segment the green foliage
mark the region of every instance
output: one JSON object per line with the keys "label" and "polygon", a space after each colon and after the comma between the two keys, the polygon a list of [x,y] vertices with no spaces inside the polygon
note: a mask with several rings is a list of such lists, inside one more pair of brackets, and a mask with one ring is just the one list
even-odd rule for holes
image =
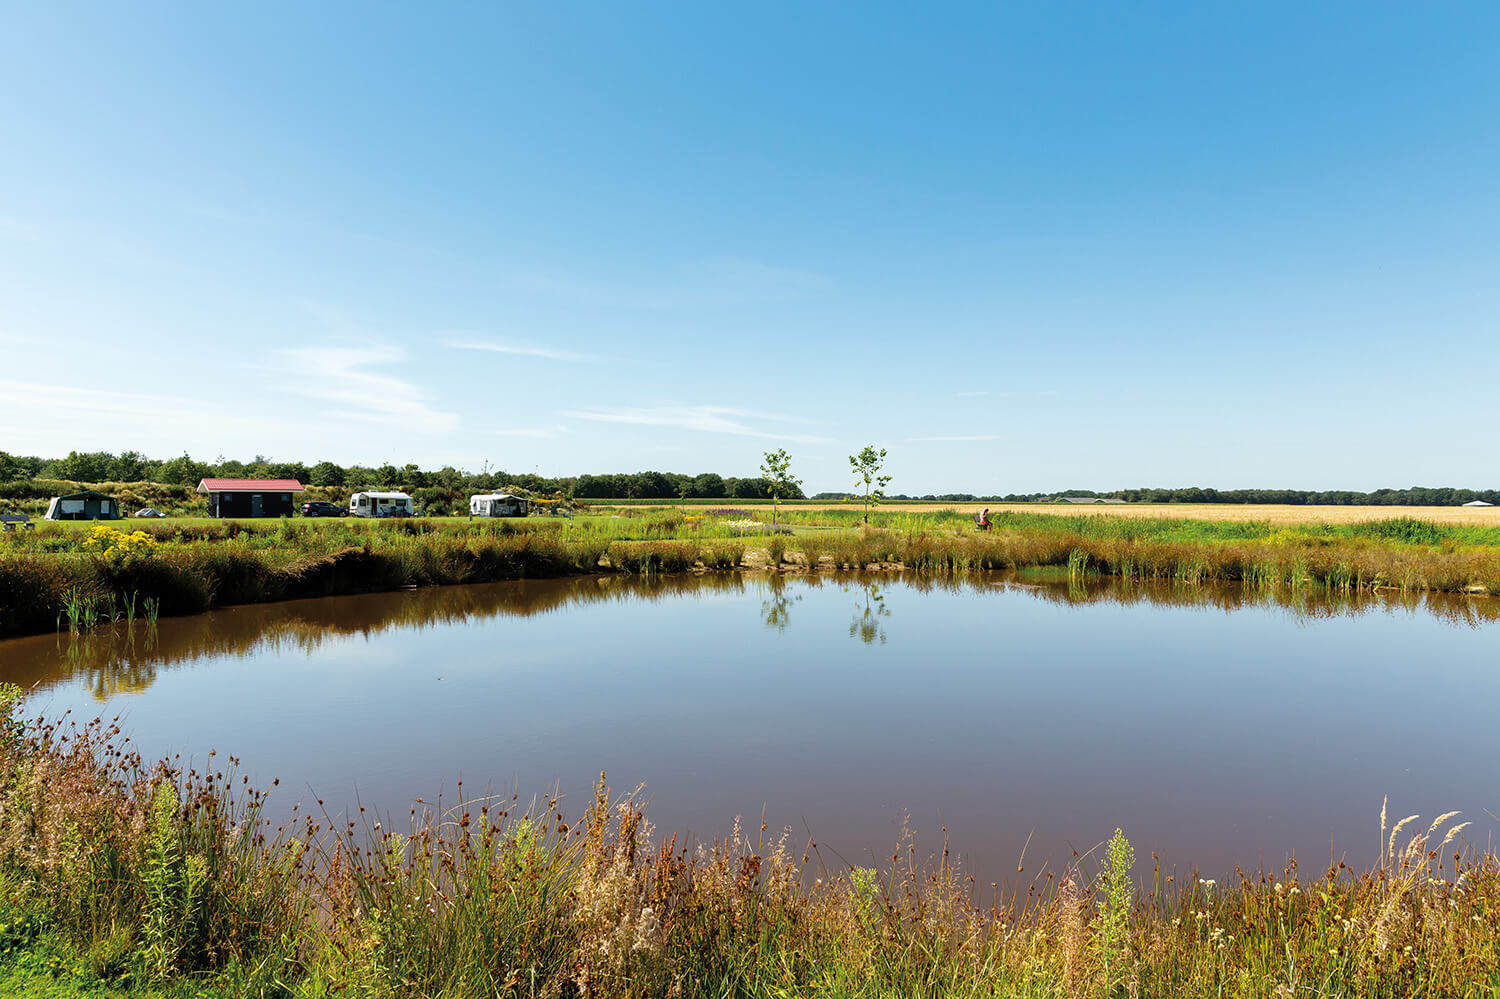
{"label": "green foliage", "polygon": [[15,457],[4,451],[0,451],[0,483],[8,482],[25,477],[26,473],[21,463]]}
{"label": "green foliage", "polygon": [[1446,529],[1432,522],[1409,517],[1388,519],[1350,525],[1349,531],[1353,536],[1420,545],[1438,545],[1454,537],[1456,532],[1451,529]]}
{"label": "green foliage", "polygon": [[[161,780],[151,801],[144,878],[146,901],[144,935],[147,942],[146,960],[153,974],[160,978],[165,977],[175,968],[185,922],[191,913],[192,885],[178,839],[177,816],[179,802],[175,785]],[[201,887],[201,859],[197,885]]]}
{"label": "green foliage", "polygon": [[1113,992],[1120,971],[1129,961],[1129,925],[1135,890],[1131,875],[1135,860],[1134,849],[1118,827],[1106,847],[1106,862],[1101,873],[1102,891],[1099,899],[1102,909],[1100,916],[1101,928],[1098,940],[1107,991]]}
{"label": "green foliage", "polygon": [[777,522],[776,515],[779,510],[779,503],[782,498],[792,496],[794,491],[800,493],[801,481],[791,475],[790,468],[791,458],[783,448],[773,452],[765,452],[760,470],[762,476],[767,483],[773,502],[773,527]]}
{"label": "green foliage", "polygon": [[864,522],[868,523],[870,510],[873,506],[877,506],[884,497],[884,488],[891,479],[890,475],[881,474],[881,469],[888,453],[883,449],[876,450],[873,445],[868,445],[855,455],[849,456],[850,465],[858,483],[864,487]]}

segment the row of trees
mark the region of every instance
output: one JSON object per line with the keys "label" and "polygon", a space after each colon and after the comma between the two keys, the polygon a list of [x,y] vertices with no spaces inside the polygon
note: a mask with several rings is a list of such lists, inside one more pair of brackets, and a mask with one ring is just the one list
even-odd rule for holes
{"label": "row of trees", "polygon": [[[474,491],[518,487],[538,494],[593,498],[673,499],[684,498],[766,499],[772,496],[772,484],[762,477],[724,477],[711,472],[694,475],[655,471],[570,477],[552,477],[485,468],[475,474],[448,466],[432,471],[415,465],[342,466],[326,460],[310,466],[303,462],[274,462],[260,455],[247,462],[221,457],[212,462],[201,462],[187,455],[159,461],[132,450],[121,454],[71,451],[65,458],[51,459],[0,453],[0,483],[34,478],[84,482],[150,482],[190,486],[207,477],[250,478],[294,478],[307,485]],[[783,499],[804,498],[800,486],[780,492]]]}
{"label": "row of trees", "polygon": [[[735,499],[804,498],[800,482],[787,476],[777,487],[774,470],[762,465],[760,476],[725,477],[711,471],[694,475],[660,471],[556,477],[483,468],[476,474],[448,466],[428,471],[416,465],[342,466],[332,462],[273,462],[261,455],[247,461],[223,458],[204,463],[185,454],[166,460],[152,459],[138,452],[71,452],[64,458],[13,456],[0,450],[0,483],[37,478],[84,482],[137,482],[194,485],[203,477],[295,478],[310,485],[472,491],[516,487],[540,494],[592,498],[674,499],[679,498]],[[891,496],[895,500],[932,500],[954,502],[1036,502],[1071,496],[1119,498],[1130,502],[1322,505],[1397,505],[1430,506],[1458,505],[1478,499],[1500,505],[1500,490],[1416,487],[1368,492],[1246,489],[1227,490],[1188,487],[1127,489],[1104,492],[1080,489],[1046,493],[987,495],[960,493]],[[822,492],[813,499],[853,499],[878,501],[889,476],[879,474],[886,453],[871,446],[850,457],[851,469],[862,492]],[[766,456],[786,455],[782,450]]]}
{"label": "row of trees", "polygon": [[1245,489],[1221,490],[1205,487],[1160,488],[1138,488],[1099,492],[1084,489],[1068,490],[1053,493],[1011,494],[1001,497],[977,497],[986,501],[1022,502],[1051,500],[1066,496],[1116,498],[1132,502],[1151,503],[1329,505],[1451,506],[1478,500],[1500,505],[1500,490],[1478,490],[1448,487],[1414,487],[1402,489],[1385,488],[1367,492],[1344,490],[1318,491],[1282,489]]}

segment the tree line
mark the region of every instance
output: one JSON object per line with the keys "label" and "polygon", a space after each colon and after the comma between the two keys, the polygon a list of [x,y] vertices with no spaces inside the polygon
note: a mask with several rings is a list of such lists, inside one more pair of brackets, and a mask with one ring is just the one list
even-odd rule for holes
{"label": "tree line", "polygon": [[[145,482],[194,486],[202,477],[295,478],[306,485],[476,491],[515,487],[542,495],[557,495],[585,499],[771,499],[774,483],[764,475],[736,477],[707,472],[694,475],[657,471],[553,477],[486,468],[474,473],[449,466],[430,471],[414,463],[343,466],[333,462],[273,462],[261,455],[244,462],[220,457],[212,462],[199,461],[186,454],[165,460],[153,459],[133,450],[121,453],[73,451],[63,458],[16,456],[0,451],[0,482],[39,479],[85,482]],[[960,492],[937,494],[893,494],[888,501],[918,500],[960,503],[1045,502],[1066,496],[1120,499],[1144,503],[1453,506],[1479,499],[1500,506],[1500,490],[1417,486],[1401,489],[1311,491],[1290,489],[1138,488],[1103,491],[1076,489],[1044,493],[977,494]],[[851,492],[817,492],[815,500],[863,500],[863,494]],[[780,483],[780,499],[805,498],[799,482]]]}
{"label": "tree line", "polygon": [[[64,458],[14,456],[0,450],[0,483],[39,479],[92,483],[137,482],[195,486],[202,478],[295,478],[305,485],[477,491],[514,487],[543,495],[560,495],[583,499],[598,498],[673,499],[680,498],[770,499],[773,485],[762,476],[726,477],[710,472],[693,475],[656,471],[552,477],[487,468],[475,473],[447,466],[431,471],[414,464],[369,466],[359,465],[342,466],[333,462],[274,462],[260,455],[247,462],[220,457],[212,462],[198,461],[186,454],[166,460],[151,459],[138,452],[71,452]],[[781,499],[803,499],[800,486],[781,488]]]}

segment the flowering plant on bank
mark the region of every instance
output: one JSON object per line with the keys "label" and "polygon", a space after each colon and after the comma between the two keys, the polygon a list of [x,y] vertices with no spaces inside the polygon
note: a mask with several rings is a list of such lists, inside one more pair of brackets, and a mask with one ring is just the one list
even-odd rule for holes
{"label": "flowering plant on bank", "polygon": [[154,553],[158,542],[143,530],[136,530],[128,533],[106,525],[96,525],[83,543],[83,549],[101,554],[108,561],[118,563]]}

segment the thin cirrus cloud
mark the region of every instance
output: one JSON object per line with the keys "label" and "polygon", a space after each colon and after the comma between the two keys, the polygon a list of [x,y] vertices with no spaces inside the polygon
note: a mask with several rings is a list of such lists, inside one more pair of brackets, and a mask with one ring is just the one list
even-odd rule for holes
{"label": "thin cirrus cloud", "polygon": [[390,425],[422,432],[443,432],[453,430],[459,423],[458,414],[434,409],[428,402],[427,393],[415,384],[387,373],[371,369],[406,361],[406,351],[394,346],[371,345],[355,347],[294,348],[278,351],[277,355],[285,362],[285,371],[296,379],[290,387],[297,394],[339,405],[332,412],[341,417],[363,422]]}
{"label": "thin cirrus cloud", "polygon": [[[14,380],[0,379],[0,427],[7,428],[6,448],[27,453],[61,452],[79,447],[82,441],[115,441],[119,447],[136,447],[153,440],[168,448],[261,447],[266,435],[296,436],[306,431],[293,420],[263,414],[252,423],[243,419],[243,411],[224,399],[183,397],[145,392],[109,390]],[[47,420],[38,420],[37,413],[48,413]]]}
{"label": "thin cirrus cloud", "polygon": [[562,434],[566,434],[568,430],[566,426],[560,425],[551,428],[511,427],[501,428],[487,428],[482,432],[495,436],[541,439],[554,438]]}
{"label": "thin cirrus cloud", "polygon": [[451,349],[494,353],[506,355],[538,358],[559,361],[577,361],[597,362],[609,360],[599,355],[521,344],[500,343],[495,341],[460,338],[451,338],[443,341],[443,345]]}
{"label": "thin cirrus cloud", "polygon": [[829,443],[831,438],[752,425],[748,420],[775,423],[805,424],[811,421],[790,416],[724,407],[698,406],[619,407],[569,411],[566,416],[596,422],[664,427],[698,432],[806,443]]}
{"label": "thin cirrus cloud", "polygon": [[908,442],[958,442],[989,441],[1005,439],[1005,435],[981,434],[983,435],[944,435],[913,437],[904,438]]}
{"label": "thin cirrus cloud", "polygon": [[162,420],[179,421],[184,413],[219,409],[200,400],[154,394],[93,389],[44,383],[0,379],[0,416],[12,416],[18,419],[31,418],[42,412],[92,419],[101,418],[137,425],[158,425]]}

